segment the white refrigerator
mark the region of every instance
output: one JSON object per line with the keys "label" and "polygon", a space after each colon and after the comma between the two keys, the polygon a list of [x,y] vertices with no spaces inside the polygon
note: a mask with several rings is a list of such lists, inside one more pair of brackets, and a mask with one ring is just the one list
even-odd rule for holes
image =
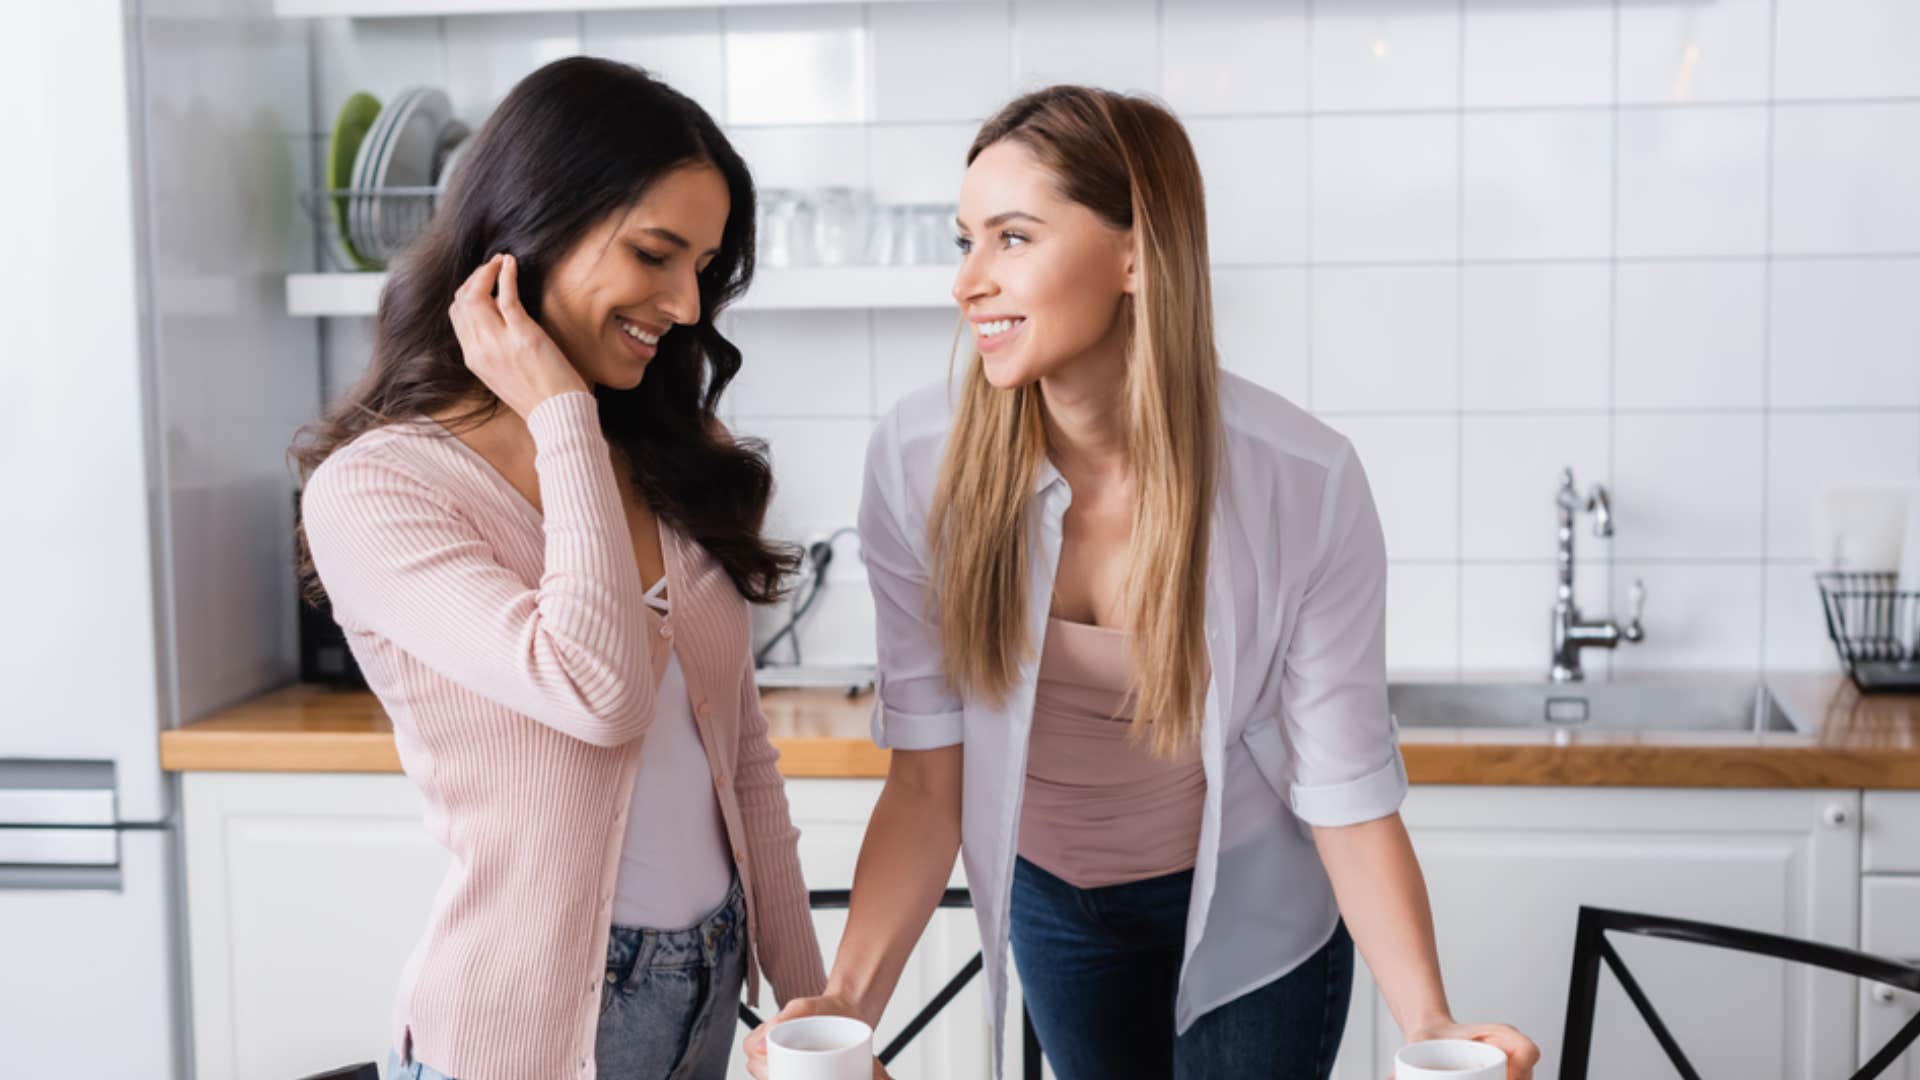
{"label": "white refrigerator", "polygon": [[286,318],[281,282],[303,239],[293,195],[311,154],[308,136],[291,137],[273,117],[275,100],[307,101],[307,32],[248,0],[27,0],[0,5],[0,95],[10,119],[0,146],[0,556],[7,603],[0,638],[0,1075],[187,1080],[192,1073],[174,780],[159,768],[159,732],[291,678],[296,663],[286,440],[319,403],[318,340],[314,324]]}

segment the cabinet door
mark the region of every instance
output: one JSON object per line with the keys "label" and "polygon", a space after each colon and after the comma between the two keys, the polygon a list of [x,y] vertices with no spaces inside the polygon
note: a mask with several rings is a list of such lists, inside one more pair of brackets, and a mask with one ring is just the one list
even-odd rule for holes
{"label": "cabinet door", "polygon": [[[1542,1077],[1556,1076],[1578,908],[1582,904],[1704,920],[1843,945],[1856,941],[1859,796],[1856,792],[1555,788],[1416,787],[1403,808],[1432,895],[1440,956],[1453,1011],[1461,1020],[1512,1022],[1543,1047]],[[1702,1074],[1776,1079],[1846,1075],[1854,1055],[1854,986],[1839,975],[1679,942],[1613,935],[1611,940]],[[1591,1076],[1671,1076],[1671,1067],[1610,973],[1602,973]],[[1377,1061],[1390,1061],[1399,1033],[1382,1007]]]}
{"label": "cabinet door", "polygon": [[[1861,949],[1869,954],[1920,963],[1920,877],[1891,877],[1871,875],[1863,879]],[[1902,1026],[1920,1012],[1920,995],[1881,984],[1864,982],[1859,989],[1860,1026],[1859,1065],[1878,1052]],[[1893,1080],[1920,1080],[1920,1045],[1910,1046],[1883,1077]]]}
{"label": "cabinet door", "polygon": [[232,1080],[303,1076],[367,1059],[385,1063],[390,1041],[392,1011],[400,973],[423,930],[449,859],[422,825],[423,804],[414,786],[403,776],[194,773],[184,777],[184,818],[195,1044],[198,1080]]}

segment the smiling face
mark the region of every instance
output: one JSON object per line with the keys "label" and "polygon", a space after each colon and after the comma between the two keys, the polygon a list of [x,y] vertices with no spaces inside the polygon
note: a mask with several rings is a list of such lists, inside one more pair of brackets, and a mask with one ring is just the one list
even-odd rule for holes
{"label": "smiling face", "polygon": [[1025,385],[1060,372],[1088,355],[1115,353],[1124,346],[1123,299],[1135,289],[1131,234],[1060,194],[1056,178],[1016,139],[1004,139],[982,150],[967,170],[960,192],[957,223],[964,259],[952,291],[974,333],[987,380],[1001,390]]}
{"label": "smiling face", "polygon": [[594,225],[548,273],[542,300],[542,324],[578,371],[590,383],[626,390],[638,385],[663,336],[676,326],[697,323],[701,309],[697,276],[717,254],[730,209],[729,191],[720,171],[703,163],[672,170],[648,186],[639,201]]}

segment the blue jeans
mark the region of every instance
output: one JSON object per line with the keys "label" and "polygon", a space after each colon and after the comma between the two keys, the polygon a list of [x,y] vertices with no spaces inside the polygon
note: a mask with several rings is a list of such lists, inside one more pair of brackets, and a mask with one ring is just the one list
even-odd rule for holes
{"label": "blue jeans", "polygon": [[1342,922],[1325,944],[1290,973],[1201,1015],[1185,1033],[1175,1036],[1174,1006],[1182,961],[1192,871],[1092,890],[1078,888],[1023,859],[1017,859],[1012,888],[1011,940],[1022,991],[1045,1057],[1059,1080],[1203,1080],[1218,1077],[1258,1077],[1264,1080],[1327,1080],[1343,1033],[1352,986],[1353,946]]}
{"label": "blue jeans", "polygon": [[[595,1050],[598,1077],[604,1080],[724,1080],[732,1050],[745,972],[746,918],[744,897],[737,877],[724,904],[700,923],[682,930],[658,930],[613,926],[610,933]],[[397,1051],[390,1058],[386,1080],[453,1080],[418,1061],[405,1062]]]}

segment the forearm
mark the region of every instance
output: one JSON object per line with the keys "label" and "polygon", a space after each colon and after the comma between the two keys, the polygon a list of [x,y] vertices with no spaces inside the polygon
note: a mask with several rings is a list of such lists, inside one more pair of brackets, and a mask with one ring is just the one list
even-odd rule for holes
{"label": "forearm", "polygon": [[1421,1038],[1421,1033],[1451,1021],[1436,950],[1433,922],[1424,879],[1400,815],[1396,814],[1356,825],[1313,828],[1313,835],[1345,922],[1403,1034],[1410,1039]]}
{"label": "forearm", "polygon": [[[912,783],[890,775],[871,818],[856,868],[848,925],[834,961],[826,992],[853,1001],[861,1018],[874,1024],[887,1004],[908,959],[945,890],[960,843],[960,811],[958,791]],[[958,753],[957,749],[921,752],[933,754]]]}

